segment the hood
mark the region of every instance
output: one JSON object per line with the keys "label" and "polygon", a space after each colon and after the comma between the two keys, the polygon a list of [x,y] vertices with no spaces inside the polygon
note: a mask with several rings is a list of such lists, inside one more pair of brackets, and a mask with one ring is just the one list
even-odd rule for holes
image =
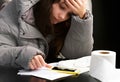
{"label": "hood", "polygon": [[15,0],[16,2],[16,6],[18,11],[21,17],[21,15],[22,15],[34,5],[39,1],[41,0]]}
{"label": "hood", "polygon": [[43,38],[44,40],[44,38],[40,32],[35,28],[29,24],[24,21],[22,21],[24,20],[20,18],[24,15],[25,15],[26,12],[31,9],[33,5],[34,5],[39,1],[41,0],[15,0],[16,2],[16,7],[19,14],[18,20],[21,30],[20,28],[21,31],[20,36],[24,38]]}

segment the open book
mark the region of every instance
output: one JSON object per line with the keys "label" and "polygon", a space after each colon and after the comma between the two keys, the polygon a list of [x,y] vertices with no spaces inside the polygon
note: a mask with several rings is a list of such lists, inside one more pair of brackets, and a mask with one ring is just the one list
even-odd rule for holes
{"label": "open book", "polygon": [[[85,72],[89,71],[90,65],[91,56],[84,56],[86,57],[78,58],[79,59],[64,60],[57,62],[53,63],[49,63],[54,67],[60,68],[58,70],[50,69],[44,67],[33,71],[22,70],[18,70],[20,71],[16,74],[21,75],[27,75],[34,76],[50,80],[55,80],[61,78],[70,76],[78,74],[81,74]],[[67,69],[67,71],[64,71],[64,69]],[[72,72],[70,71],[75,70]]]}

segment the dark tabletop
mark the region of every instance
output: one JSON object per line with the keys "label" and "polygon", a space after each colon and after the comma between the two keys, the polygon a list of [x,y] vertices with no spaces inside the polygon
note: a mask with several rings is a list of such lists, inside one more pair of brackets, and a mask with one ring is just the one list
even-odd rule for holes
{"label": "dark tabletop", "polygon": [[44,79],[32,76],[23,76],[17,75],[18,70],[11,68],[0,67],[0,82],[100,82],[100,81],[90,76],[88,72],[81,74],[78,76],[73,76],[67,77],[60,79],[56,79],[58,80],[51,81]]}

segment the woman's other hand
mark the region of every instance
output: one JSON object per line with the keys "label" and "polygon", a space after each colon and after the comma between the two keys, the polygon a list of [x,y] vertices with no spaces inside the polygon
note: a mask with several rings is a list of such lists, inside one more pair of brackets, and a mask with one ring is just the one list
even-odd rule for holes
{"label": "woman's other hand", "polygon": [[83,18],[86,12],[86,9],[87,5],[86,7],[87,1],[88,0],[65,0],[65,2],[69,7],[70,8],[71,8],[74,14],[80,16],[78,17]]}
{"label": "woman's other hand", "polygon": [[31,70],[33,70],[43,67],[51,68],[52,66],[46,63],[41,55],[35,55],[29,63],[29,66]]}

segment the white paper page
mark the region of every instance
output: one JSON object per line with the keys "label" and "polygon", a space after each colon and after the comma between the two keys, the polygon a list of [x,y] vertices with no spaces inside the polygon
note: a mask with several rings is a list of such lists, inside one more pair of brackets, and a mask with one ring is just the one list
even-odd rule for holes
{"label": "white paper page", "polygon": [[53,80],[58,79],[64,77],[71,76],[73,74],[68,74],[56,72],[45,68],[42,68],[37,70],[31,71],[20,70],[18,73],[18,75],[30,75],[42,78],[50,80]]}

